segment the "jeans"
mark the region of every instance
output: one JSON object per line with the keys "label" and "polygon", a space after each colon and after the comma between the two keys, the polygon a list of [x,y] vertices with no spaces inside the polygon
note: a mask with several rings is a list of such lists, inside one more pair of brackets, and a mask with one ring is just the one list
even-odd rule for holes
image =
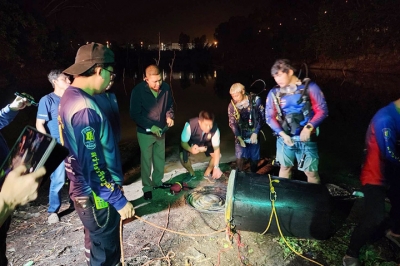
{"label": "jeans", "polygon": [[50,182],[49,200],[49,204],[48,213],[56,213],[59,211],[61,204],[61,190],[65,182],[65,167],[64,160],[51,175],[50,177],[51,183]]}

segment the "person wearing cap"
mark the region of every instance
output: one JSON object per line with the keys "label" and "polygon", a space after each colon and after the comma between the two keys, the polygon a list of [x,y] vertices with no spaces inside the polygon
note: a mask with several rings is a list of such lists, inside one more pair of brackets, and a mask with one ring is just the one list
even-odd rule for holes
{"label": "person wearing cap", "polygon": [[[62,73],[62,70],[57,69],[49,71],[48,80],[52,84],[54,91],[42,97],[39,102],[36,123],[36,127],[39,132],[46,134],[50,133],[51,136],[56,139],[59,144],[60,142],[60,137],[58,125],[58,109],[60,100],[65,91],[71,83],[68,77]],[[48,223],[51,224],[59,222],[58,212],[61,206],[61,190],[65,182],[65,166],[63,161],[50,176],[49,202],[48,213]]]}
{"label": "person wearing cap", "polygon": [[94,95],[104,93],[112,84],[115,77],[113,66],[114,62],[114,53],[104,45],[96,43],[90,43],[79,48],[73,65],[66,69],[64,73],[74,76],[74,81],[66,90],[60,101],[59,117],[61,137],[61,142],[69,149],[70,154],[65,161],[67,174],[70,181],[70,196],[74,200],[75,208],[84,226],[86,237],[88,230],[90,242],[85,241],[85,247],[87,255],[88,265],[119,265],[121,252],[119,242],[119,221],[132,217],[135,213],[133,206],[125,197],[122,189],[123,175],[116,140],[109,120],[95,100]]}
{"label": "person wearing cap", "polygon": [[137,125],[137,136],[141,152],[141,175],[144,195],[144,199],[148,200],[152,199],[152,192],[153,188],[162,186],[162,179],[164,175],[165,157],[165,130],[174,125],[174,116],[172,92],[169,85],[163,82],[159,68],[155,65],[150,65],[145,70],[145,77],[143,81],[135,86],[131,94],[130,107],[130,116]]}

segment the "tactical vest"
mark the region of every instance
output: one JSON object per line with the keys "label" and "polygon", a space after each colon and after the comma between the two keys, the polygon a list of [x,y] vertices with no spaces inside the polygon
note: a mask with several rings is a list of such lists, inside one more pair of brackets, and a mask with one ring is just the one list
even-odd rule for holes
{"label": "tactical vest", "polygon": [[[302,129],[307,123],[310,119],[311,104],[309,95],[308,90],[308,85],[311,79],[307,79],[302,85],[305,85],[300,89],[296,88],[296,89],[293,93],[289,93],[281,92],[279,86],[275,87],[276,92],[275,96],[278,102],[274,104],[276,109],[280,108],[279,109],[278,114],[281,113],[282,117],[276,119],[281,125],[283,130],[288,134],[293,136],[295,135],[299,135]],[[293,96],[298,108],[301,109],[297,112],[295,112],[284,114],[280,107],[280,103],[281,99],[287,95],[291,95]]]}
{"label": "tactical vest", "polygon": [[235,104],[234,104],[232,100],[231,103],[235,111],[235,117],[237,124],[238,122],[239,128],[243,131],[253,131],[256,121],[258,121],[258,115],[256,101],[258,96],[253,93],[248,93],[250,94],[245,94],[248,96],[249,106],[246,108],[249,109],[249,117],[241,117],[240,114],[239,110],[237,109]]}

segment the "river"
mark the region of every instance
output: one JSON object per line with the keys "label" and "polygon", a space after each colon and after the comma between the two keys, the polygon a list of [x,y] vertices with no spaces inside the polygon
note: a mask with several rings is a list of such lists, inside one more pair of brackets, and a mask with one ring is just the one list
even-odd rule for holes
{"label": "river", "polygon": [[[321,88],[326,98],[329,110],[329,116],[320,127],[319,145],[320,163],[320,176],[326,182],[344,182],[357,180],[362,159],[365,133],[370,120],[378,109],[400,97],[398,86],[400,78],[394,75],[365,74],[336,71],[325,71],[311,70],[309,75]],[[169,73],[165,73],[165,82],[171,83],[175,102],[175,126],[167,132],[166,148],[169,161],[177,162],[177,148],[180,142],[180,134],[184,124],[187,120],[198,115],[200,110],[208,110],[214,113],[222,135],[221,140],[222,162],[234,161],[234,147],[233,134],[228,126],[227,107],[230,99],[229,94],[229,89],[233,82],[241,82],[248,87],[257,79],[264,79],[267,89],[263,91],[263,82],[258,82],[250,89],[258,94],[265,101],[266,93],[275,84],[267,70],[256,74],[248,73],[227,73],[221,70],[216,70],[205,73],[174,72],[171,79]],[[129,116],[129,102],[131,89],[141,80],[132,78],[122,78],[120,74],[112,89],[117,96],[119,102],[122,125],[122,143],[136,142],[135,126]],[[0,86],[3,96],[0,100],[1,106],[13,100],[13,91],[31,93],[38,101],[45,93],[50,93],[52,89],[47,79],[43,77],[38,79],[32,79],[28,82],[22,81],[13,86]],[[21,111],[13,123],[3,129],[2,133],[10,145],[15,141],[24,126],[28,124],[35,125],[36,107],[30,107]],[[275,155],[275,140],[269,127],[265,126],[263,130],[266,138],[261,141],[262,148],[261,155],[270,158]],[[177,167],[178,164],[171,164],[170,168]],[[205,157],[198,160],[205,161]]]}

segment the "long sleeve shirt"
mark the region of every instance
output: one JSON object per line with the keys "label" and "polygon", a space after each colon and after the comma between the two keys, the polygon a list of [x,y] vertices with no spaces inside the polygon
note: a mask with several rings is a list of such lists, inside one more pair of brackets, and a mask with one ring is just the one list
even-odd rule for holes
{"label": "long sleeve shirt", "polygon": [[392,178],[398,178],[398,172],[393,176],[389,176],[390,171],[386,168],[391,168],[396,167],[400,170],[400,154],[399,147],[397,143],[400,139],[400,113],[393,102],[377,112],[372,119],[368,128],[365,141],[366,149],[366,157],[362,169],[360,178],[363,185],[367,184],[380,185],[386,184]]}
{"label": "long sleeve shirt", "polygon": [[[308,123],[312,124],[314,128],[317,128],[328,115],[328,108],[326,103],[325,98],[321,90],[317,84],[311,81],[308,88],[308,94],[310,99],[311,105],[310,115],[304,119],[300,125],[304,126]],[[274,87],[276,88],[271,89],[267,96],[265,110],[265,114],[266,122],[277,135],[283,130],[282,126],[277,119],[278,113],[277,107],[274,102],[274,98],[277,94],[280,89],[279,87]],[[288,114],[298,113],[302,113],[303,103],[298,104],[297,102],[301,97],[301,93],[296,92],[292,94],[287,94],[282,97],[279,101],[279,106],[284,117]],[[304,84],[297,86],[297,91],[304,89]]]}
{"label": "long sleeve shirt", "polygon": [[97,104],[95,98],[78,88],[70,86],[65,92],[60,102],[59,118],[61,122],[62,141],[69,150],[71,152],[65,161],[68,178],[71,180],[70,193],[71,197],[82,196],[89,196],[92,191],[98,196],[112,205],[118,210],[122,209],[126,205],[127,200],[117,185],[120,181],[122,185],[123,176],[117,146],[118,145],[107,117]]}
{"label": "long sleeve shirt", "polygon": [[[255,102],[255,106],[251,106],[252,104],[250,102],[248,107],[240,109],[239,108],[235,108],[232,102],[228,105],[228,114],[229,126],[236,137],[249,138],[253,132],[254,133],[258,134],[265,123],[265,111],[260,97],[256,96],[254,100]],[[253,113],[256,114],[255,117],[252,117],[252,122],[255,125],[251,127],[248,126],[249,121],[251,108],[254,108]],[[239,120],[235,119],[238,114],[240,116]]]}
{"label": "long sleeve shirt", "polygon": [[[13,111],[10,109],[10,105],[6,106],[0,110],[0,130],[7,126],[10,122],[11,123],[18,113],[18,111]],[[0,165],[3,163],[8,154],[9,150],[9,148],[3,136],[0,133]]]}
{"label": "long sleeve shirt", "polygon": [[145,130],[150,128],[154,125],[160,128],[164,128],[166,125],[166,120],[169,116],[169,118],[174,119],[173,103],[172,92],[168,84],[163,82],[156,97],[154,95],[149,87],[145,81],[144,81],[136,85],[131,94],[130,107],[130,116],[137,126],[137,131],[144,134],[149,133]]}

